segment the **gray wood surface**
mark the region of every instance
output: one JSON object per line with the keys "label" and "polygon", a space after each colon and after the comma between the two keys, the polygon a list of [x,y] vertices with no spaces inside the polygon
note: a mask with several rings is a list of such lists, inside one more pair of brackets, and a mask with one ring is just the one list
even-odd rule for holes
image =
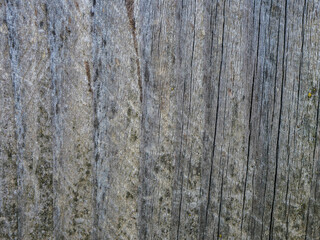
{"label": "gray wood surface", "polygon": [[176,239],[313,239],[320,240],[320,150],[319,146],[320,60],[320,1],[312,0],[63,0],[0,0],[0,239]]}

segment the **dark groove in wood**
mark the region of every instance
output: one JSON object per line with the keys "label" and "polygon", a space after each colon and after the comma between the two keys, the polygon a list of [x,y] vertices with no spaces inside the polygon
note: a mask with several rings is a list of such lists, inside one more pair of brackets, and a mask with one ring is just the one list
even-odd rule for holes
{"label": "dark groove in wood", "polygon": [[285,21],[284,28],[284,45],[283,49],[282,70],[282,79],[280,95],[280,108],[279,112],[278,129],[277,137],[276,158],[275,174],[274,178],[273,197],[273,198],[271,210],[270,224],[269,229],[269,240],[273,239],[273,225],[274,221],[273,217],[274,213],[274,209],[276,194],[277,188],[278,168],[279,155],[280,143],[280,135],[281,131],[282,115],[283,95],[285,76],[285,64],[286,42],[286,38],[287,18],[287,0],[285,2],[285,13],[284,17]]}
{"label": "dark groove in wood", "polygon": [[[217,88],[218,90],[217,99],[216,114],[215,119],[215,123],[214,138],[212,148],[211,162],[209,179],[209,183],[208,192],[206,209],[205,222],[205,227],[204,229],[205,231],[207,226],[208,212],[210,201],[212,179],[213,163],[215,153],[215,149],[216,145],[215,143],[217,130],[218,117],[219,113],[219,108],[220,100],[219,102],[220,94],[220,89],[221,75],[223,62],[224,48],[224,41],[225,21],[225,2],[227,1],[224,1],[223,13],[223,17],[222,36],[221,56],[220,67],[218,80],[218,84]],[[203,238],[204,240],[204,236],[203,234]]]}

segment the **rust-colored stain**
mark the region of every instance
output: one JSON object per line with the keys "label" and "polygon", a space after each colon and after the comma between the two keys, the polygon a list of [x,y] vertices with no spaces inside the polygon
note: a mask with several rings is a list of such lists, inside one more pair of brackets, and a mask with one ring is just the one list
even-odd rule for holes
{"label": "rust-colored stain", "polygon": [[134,9],[134,0],[127,0],[125,1],[126,5],[127,13],[129,19],[129,23],[134,35],[135,35],[135,30],[136,30],[135,26]]}
{"label": "rust-colored stain", "polygon": [[133,39],[135,51],[136,51],[136,61],[137,67],[138,83],[140,91],[140,101],[142,102],[143,95],[142,92],[142,86],[141,73],[140,75],[141,69],[140,64],[138,56],[138,44],[136,34],[136,30],[134,14],[134,0],[125,0],[126,10],[127,8],[127,13],[129,21],[129,26],[130,24]]}
{"label": "rust-colored stain", "polygon": [[85,68],[88,81],[89,91],[90,92],[92,92],[91,81],[91,79],[90,66],[88,61],[85,61]]}
{"label": "rust-colored stain", "polygon": [[78,11],[80,11],[78,2],[76,1],[74,1],[75,6]]}
{"label": "rust-colored stain", "polygon": [[120,66],[120,60],[117,58],[115,58],[116,65],[119,66]]}

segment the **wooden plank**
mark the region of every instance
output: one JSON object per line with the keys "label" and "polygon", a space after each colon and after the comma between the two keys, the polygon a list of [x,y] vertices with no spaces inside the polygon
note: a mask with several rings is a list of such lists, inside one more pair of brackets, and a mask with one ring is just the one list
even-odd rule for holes
{"label": "wooden plank", "polygon": [[7,239],[291,239],[318,239],[320,223],[319,102],[319,15],[320,5],[317,1],[227,0],[160,0],[156,1],[138,0],[58,0],[5,1],[0,0],[0,49],[3,54],[0,63],[0,108],[0,158],[0,238]]}

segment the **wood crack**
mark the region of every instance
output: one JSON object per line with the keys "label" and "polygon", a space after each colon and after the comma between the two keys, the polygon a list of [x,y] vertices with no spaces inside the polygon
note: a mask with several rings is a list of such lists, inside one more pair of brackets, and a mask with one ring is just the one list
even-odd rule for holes
{"label": "wood crack", "polygon": [[273,239],[273,220],[275,201],[276,197],[277,183],[278,169],[280,142],[281,125],[282,121],[283,98],[283,94],[285,77],[285,63],[286,43],[286,38],[287,18],[287,0],[286,0],[285,5],[285,13],[284,17],[285,21],[284,26],[284,41],[282,65],[282,80],[281,84],[280,101],[280,108],[279,112],[278,129],[277,137],[276,156],[274,183],[273,194],[273,199],[271,209],[271,213],[269,231],[269,240]]}
{"label": "wood crack", "polygon": [[224,1],[223,12],[223,17],[222,36],[221,56],[220,66],[219,69],[219,73],[217,91],[217,103],[216,110],[215,123],[214,138],[212,148],[211,162],[209,178],[209,183],[206,208],[205,220],[205,224],[203,236],[202,240],[203,239],[205,238],[205,232],[207,227],[208,215],[208,211],[210,203],[210,200],[212,180],[213,164],[215,152],[216,143],[216,139],[219,110],[220,90],[221,77],[222,73],[222,69],[224,58],[223,59],[224,53],[224,44],[225,24],[225,7],[226,1]]}

